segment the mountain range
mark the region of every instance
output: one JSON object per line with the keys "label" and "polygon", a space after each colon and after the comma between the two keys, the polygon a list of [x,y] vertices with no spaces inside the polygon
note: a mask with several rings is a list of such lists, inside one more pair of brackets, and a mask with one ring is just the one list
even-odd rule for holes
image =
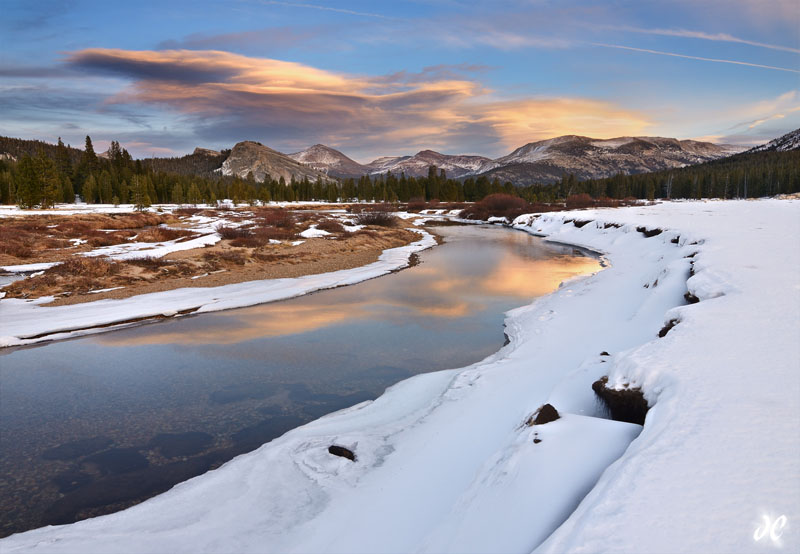
{"label": "mountain range", "polygon": [[361,165],[335,149],[320,144],[288,156],[308,167],[333,177],[342,178],[391,173],[417,177],[427,176],[430,166],[436,166],[438,170],[445,170],[448,177],[459,179],[483,175],[520,185],[536,183],[551,183],[570,173],[581,179],[608,177],[618,173],[640,173],[691,165],[728,156],[744,150],[738,147],[697,141],[657,137],[622,137],[611,139],[599,139],[570,135],[529,143],[502,157],[494,159],[473,155],[448,155],[425,149],[412,156],[383,157]]}
{"label": "mountain range", "polygon": [[[740,147],[697,141],[658,137],[622,137],[602,140],[573,134],[525,144],[507,155],[494,159],[476,155],[446,155],[427,149],[412,155],[382,157],[362,165],[336,149],[321,144],[287,155],[253,141],[238,142],[231,150],[216,151],[197,147],[192,154],[176,158],[145,158],[142,163],[157,171],[208,176],[215,174],[245,178],[251,173],[256,181],[262,181],[267,177],[288,182],[292,179],[328,182],[338,179],[384,174],[390,171],[394,174],[418,177],[427,176],[431,166],[444,171],[448,177],[458,179],[483,176],[518,185],[555,183],[566,174],[573,174],[579,179],[602,178],[619,174],[636,174],[688,166],[727,157],[746,150]],[[33,154],[42,149],[52,156],[56,147],[45,142],[0,137],[0,159],[14,160],[24,153]],[[800,149],[800,128],[768,143],[751,149],[746,152],[783,151]],[[67,147],[70,158],[79,159],[82,150]]]}

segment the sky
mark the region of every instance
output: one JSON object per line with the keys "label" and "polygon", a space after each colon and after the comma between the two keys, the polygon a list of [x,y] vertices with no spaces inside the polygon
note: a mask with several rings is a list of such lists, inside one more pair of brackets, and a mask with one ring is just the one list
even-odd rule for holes
{"label": "sky", "polygon": [[243,140],[254,140],[288,154],[322,142],[364,163],[380,156],[413,154],[426,148],[449,154],[504,155],[527,143],[567,134],[606,138],[621,136],[663,136],[742,145],[757,145],[800,127],[800,3],[795,0],[614,0],[598,2],[564,0],[472,1],[325,1],[222,0],[109,2],[4,0],[0,28],[0,135],[55,142],[59,138],[81,148],[88,133],[99,153],[115,139],[136,157],[181,156],[199,147],[223,149]]}

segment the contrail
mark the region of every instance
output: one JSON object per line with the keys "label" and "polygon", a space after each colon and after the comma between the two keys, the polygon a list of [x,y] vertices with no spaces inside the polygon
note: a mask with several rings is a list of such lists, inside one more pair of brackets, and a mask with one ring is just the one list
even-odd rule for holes
{"label": "contrail", "polygon": [[592,45],[601,47],[619,49],[640,52],[668,56],[689,59],[746,66],[762,68],[795,73],[800,73],[800,70],[766,65],[740,61],[723,59],[708,58],[654,50],[638,48],[626,46],[601,43],[591,43]]}
{"label": "contrail", "polygon": [[273,0],[262,0],[261,4],[276,5],[290,7],[314,9],[325,11],[328,11],[353,15],[384,19],[392,19],[392,18],[379,14],[364,12],[318,5],[305,3],[289,2]]}
{"label": "contrail", "polygon": [[800,49],[779,45],[765,43],[744,39],[725,33],[718,33],[714,34],[683,29],[653,29],[625,26],[619,27],[608,27],[614,30],[644,34],[700,39],[705,40],[743,44],[751,46],[776,50],[800,54]]}

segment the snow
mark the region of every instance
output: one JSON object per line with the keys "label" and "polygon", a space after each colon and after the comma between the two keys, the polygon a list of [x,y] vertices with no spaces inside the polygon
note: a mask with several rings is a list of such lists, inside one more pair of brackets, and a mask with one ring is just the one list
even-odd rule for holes
{"label": "snow", "polygon": [[614,139],[600,140],[591,141],[590,144],[595,147],[602,148],[613,149],[628,144],[634,140],[636,140],[632,137],[619,137]]}
{"label": "snow", "polygon": [[28,344],[99,332],[97,327],[103,325],[123,324],[130,320],[189,311],[200,313],[254,305],[301,295],[317,290],[351,284],[382,275],[406,266],[410,254],[432,247],[437,243],[429,233],[416,230],[423,238],[408,245],[385,250],[376,262],[357,268],[294,278],[255,281],[212,287],[192,287],[140,295],[124,299],[111,299],[73,305],[51,307],[41,306],[53,300],[52,295],[33,300],[3,299],[0,306],[0,347]]}
{"label": "snow", "polygon": [[116,287],[100,289],[96,289],[88,291],[89,294],[96,294],[108,292],[125,288],[124,286],[120,286]]}
{"label": "snow", "polygon": [[[609,267],[593,276],[564,283],[555,293],[508,313],[506,332],[512,341],[496,354],[472,366],[416,376],[391,387],[382,397],[316,420],[220,467],[126,511],[69,525],[39,529],[0,540],[3,552],[472,552],[761,552],[778,547],[797,552],[800,515],[800,345],[800,248],[800,201],[689,202],[523,216],[513,222],[518,229],[601,252]],[[605,374],[613,385],[640,386],[651,406],[644,427],[604,419],[589,385]],[[782,514],[788,522],[781,538],[756,540],[754,532],[766,516],[773,520]],[[553,403],[563,417],[549,424],[529,427],[522,423],[545,402]],[[356,463],[327,454],[332,443],[355,450]],[[657,338],[660,327],[675,317],[681,321],[663,338]],[[701,302],[686,306],[681,298],[688,288]],[[664,231],[648,239],[636,230],[638,226]],[[575,228],[572,219],[592,222]]]}
{"label": "snow", "polygon": [[45,270],[59,264],[59,262],[46,262],[44,263],[36,263],[4,266],[0,266],[0,271],[11,273],[24,273],[35,272]]}
{"label": "snow", "polygon": [[298,234],[305,238],[320,238],[325,237],[330,235],[332,233],[317,228],[316,223],[307,229]]}
{"label": "snow", "polygon": [[96,248],[81,255],[93,257],[106,256],[111,259],[122,260],[149,258],[159,258],[173,252],[209,246],[215,244],[222,239],[218,234],[213,233],[186,240],[176,239],[176,240],[153,243],[147,242],[134,242]]}

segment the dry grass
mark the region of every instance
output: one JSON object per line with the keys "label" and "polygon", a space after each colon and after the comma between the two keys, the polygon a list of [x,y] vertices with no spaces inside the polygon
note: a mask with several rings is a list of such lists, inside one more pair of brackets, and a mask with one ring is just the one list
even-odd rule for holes
{"label": "dry grass", "polygon": [[90,277],[102,277],[115,274],[119,272],[119,264],[102,257],[72,257],[60,264],[46,270],[44,276],[49,275]]}
{"label": "dry grass", "polygon": [[173,212],[177,215],[182,216],[192,216],[199,213],[204,210],[200,208],[188,207],[182,207],[177,209]]}
{"label": "dry grass", "polygon": [[148,229],[138,234],[136,240],[142,242],[162,242],[169,241],[191,236],[195,233],[180,229],[174,229],[160,226]]}

